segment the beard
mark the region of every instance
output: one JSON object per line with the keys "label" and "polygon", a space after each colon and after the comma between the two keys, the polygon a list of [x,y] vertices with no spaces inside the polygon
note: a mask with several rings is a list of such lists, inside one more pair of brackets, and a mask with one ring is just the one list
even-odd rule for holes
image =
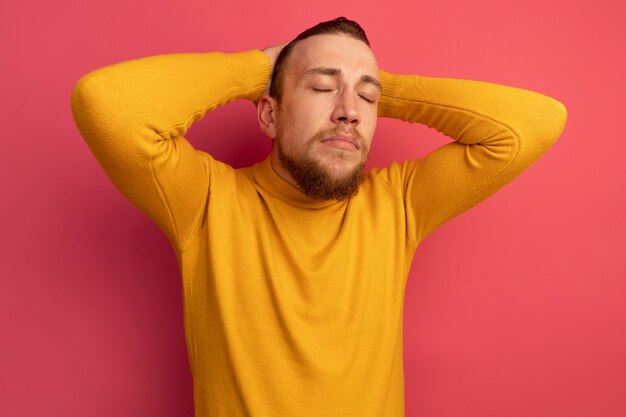
{"label": "beard", "polygon": [[[368,149],[365,143],[360,139],[361,159],[352,171],[340,178],[333,177],[328,170],[307,152],[300,158],[296,158],[285,153],[280,140],[276,138],[277,158],[280,164],[289,172],[300,188],[308,196],[319,201],[336,200],[341,201],[349,199],[357,194],[365,176],[365,167],[367,159]],[[308,142],[312,145],[327,137],[339,132],[331,130],[318,133]],[[354,134],[358,139],[362,138],[355,130]]]}

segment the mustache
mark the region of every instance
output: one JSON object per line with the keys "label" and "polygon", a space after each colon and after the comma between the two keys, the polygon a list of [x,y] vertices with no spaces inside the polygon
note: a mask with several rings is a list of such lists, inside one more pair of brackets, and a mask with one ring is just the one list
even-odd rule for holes
{"label": "mustache", "polygon": [[353,128],[347,128],[339,126],[335,128],[324,130],[319,132],[312,138],[310,142],[315,142],[323,140],[330,137],[346,135],[352,136],[358,142],[360,146],[364,146],[364,140],[362,135],[357,129]]}

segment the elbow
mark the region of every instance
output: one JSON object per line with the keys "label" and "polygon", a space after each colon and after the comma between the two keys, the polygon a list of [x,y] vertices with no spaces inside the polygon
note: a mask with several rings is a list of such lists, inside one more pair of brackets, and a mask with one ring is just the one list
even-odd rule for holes
{"label": "elbow", "polygon": [[77,81],[72,90],[70,98],[70,106],[73,120],[84,138],[87,134],[87,130],[89,118],[89,109],[88,100],[90,88],[88,84],[87,77],[85,75]]}
{"label": "elbow", "polygon": [[520,147],[523,158],[530,162],[537,160],[550,149],[561,136],[566,124],[568,116],[568,112],[566,106],[561,102],[550,97],[544,96],[544,98],[536,102],[536,106],[531,113],[532,117],[527,118],[523,128],[519,132]]}
{"label": "elbow", "polygon": [[75,82],[70,95],[70,106],[73,117],[80,129],[93,117],[98,113],[102,113],[101,109],[108,105],[105,99],[106,88],[103,88],[102,78],[100,75],[100,70],[95,70],[84,75]]}
{"label": "elbow", "polygon": [[561,134],[565,127],[567,120],[568,116],[568,112],[566,107],[561,101],[554,100],[555,102],[554,107],[555,105],[555,118],[556,124],[557,138]]}
{"label": "elbow", "polygon": [[549,150],[560,137],[565,127],[568,116],[568,112],[566,107],[562,102],[550,97],[544,96],[545,100],[537,107],[534,113],[534,117],[529,119],[524,136],[530,140],[537,153],[542,154]]}
{"label": "elbow", "polygon": [[75,83],[71,92],[70,101],[71,99],[71,108],[74,113],[79,108],[83,106],[87,99],[90,95],[89,91],[92,90],[91,84],[93,84],[92,80],[93,78],[92,73],[87,73],[89,74],[84,75]]}
{"label": "elbow", "polygon": [[545,122],[547,137],[553,144],[561,135],[567,122],[568,114],[566,106],[561,102],[553,98],[549,98],[548,108],[545,112],[546,118]]}
{"label": "elbow", "polygon": [[93,101],[96,97],[100,97],[106,89],[106,81],[106,73],[102,67],[91,71],[85,74],[76,81],[71,92],[71,99],[72,109],[76,106],[82,106],[89,102]]}
{"label": "elbow", "polygon": [[75,119],[79,110],[84,107],[85,100],[88,95],[89,86],[88,85],[88,74],[79,79],[74,85],[70,97],[71,109]]}
{"label": "elbow", "polygon": [[92,72],[81,77],[73,86],[70,97],[70,106],[73,119],[84,140],[89,143],[95,135],[96,127],[96,121],[102,119],[102,110],[103,104],[101,98],[101,90],[98,81]]}

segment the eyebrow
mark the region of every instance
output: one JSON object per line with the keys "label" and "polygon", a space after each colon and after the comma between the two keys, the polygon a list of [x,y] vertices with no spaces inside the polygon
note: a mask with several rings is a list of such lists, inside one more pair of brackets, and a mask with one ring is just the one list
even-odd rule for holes
{"label": "eyebrow", "polygon": [[[322,67],[318,67],[312,68],[304,72],[304,75],[326,75],[336,77],[342,75],[342,71],[338,68]],[[380,82],[375,78],[369,75],[362,75],[360,81],[372,84],[377,87],[382,92],[382,87]]]}

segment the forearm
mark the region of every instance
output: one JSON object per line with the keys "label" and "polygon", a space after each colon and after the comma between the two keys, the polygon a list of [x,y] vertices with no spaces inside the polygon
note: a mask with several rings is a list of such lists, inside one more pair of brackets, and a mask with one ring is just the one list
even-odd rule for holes
{"label": "forearm", "polygon": [[[255,100],[261,95],[269,79],[269,60],[261,51],[254,50],[235,54],[226,54],[218,52],[158,55],[123,62],[98,69],[82,77],[76,84],[72,93],[72,108],[78,125],[98,123],[98,130],[115,126],[118,134],[122,132],[131,136],[147,136],[152,139],[151,130],[166,139],[185,133],[191,124],[219,106],[237,99]],[[89,141],[89,134],[84,138]]]}
{"label": "forearm", "polygon": [[428,77],[413,75],[396,75],[381,70],[380,77],[384,87],[379,106],[379,116],[397,118],[405,121],[421,123],[433,128],[463,144],[477,144],[488,145],[512,136],[516,140],[532,141],[537,153],[543,152],[557,139],[564,127],[568,113],[563,105],[554,99],[532,91],[480,81]]}

